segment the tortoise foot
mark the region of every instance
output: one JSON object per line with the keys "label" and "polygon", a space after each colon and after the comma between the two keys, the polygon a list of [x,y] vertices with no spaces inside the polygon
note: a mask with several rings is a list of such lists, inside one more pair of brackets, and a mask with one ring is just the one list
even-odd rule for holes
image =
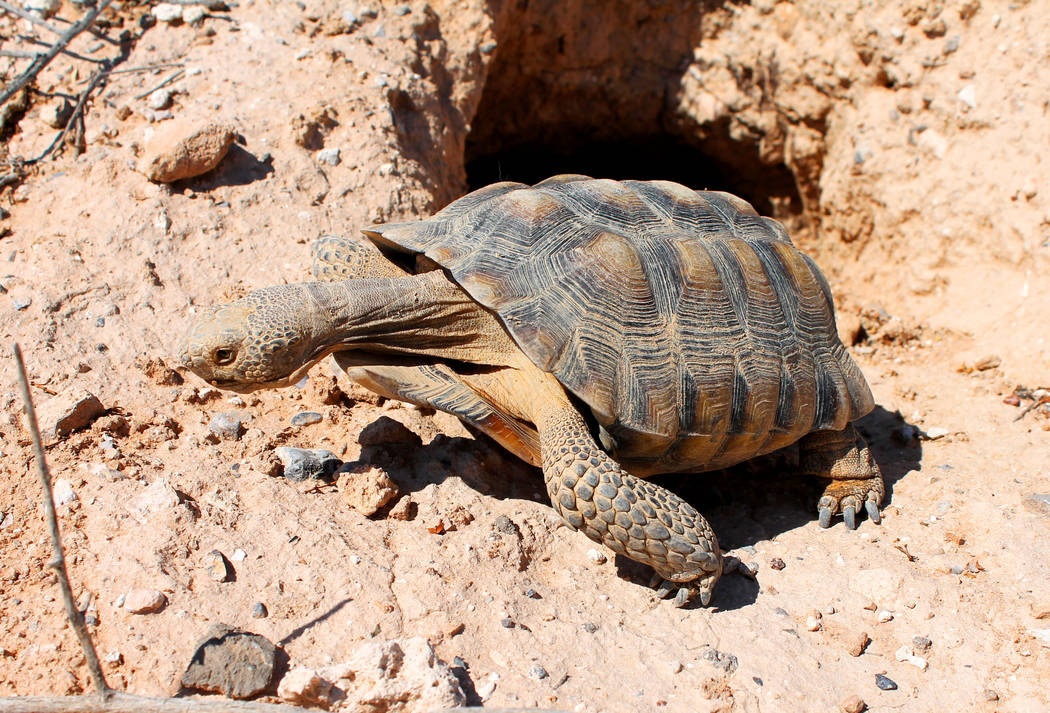
{"label": "tortoise foot", "polygon": [[882,522],[879,507],[884,491],[884,486],[880,475],[879,477],[851,480],[834,480],[828,485],[818,503],[819,521],[821,528],[829,528],[834,515],[841,514],[848,529],[852,530],[857,528],[857,515],[863,507],[874,524]]}
{"label": "tortoise foot", "polygon": [[[677,608],[682,608],[691,600],[694,590],[687,586],[682,585],[663,578],[658,574],[654,574],[649,586],[654,587],[656,596],[661,599],[668,599],[674,593],[674,597],[671,603]],[[710,594],[701,593],[701,602],[705,607],[709,602]]]}

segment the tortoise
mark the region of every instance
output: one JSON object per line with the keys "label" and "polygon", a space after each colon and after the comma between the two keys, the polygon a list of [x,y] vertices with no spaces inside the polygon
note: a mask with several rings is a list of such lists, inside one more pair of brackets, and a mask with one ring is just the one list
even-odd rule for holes
{"label": "tortoise", "polygon": [[830,479],[818,504],[819,524],[825,528],[839,512],[851,530],[862,505],[876,524],[885,487],[868,445],[851,423],[874,408],[870,387],[837,336],[830,285],[813,260],[795,248],[781,223],[758,215],[748,202],[725,192],[696,191],[668,181],[617,181],[562,174],[533,185],[504,181],[473,191],[423,221],[374,225],[363,231],[368,240],[325,236],[314,244],[314,281],[259,289],[233,303],[204,309],[181,346],[180,363],[216,387],[241,391],[292,384],[329,353],[359,383],[382,396],[453,413],[532,465],[540,465],[553,506],[569,525],[626,557],[651,566],[679,607],[696,595],[705,606],[722,571],[722,555],[710,524],[689,502],[644,478],[655,474],[720,469],[792,446],[798,450],[798,471]]}

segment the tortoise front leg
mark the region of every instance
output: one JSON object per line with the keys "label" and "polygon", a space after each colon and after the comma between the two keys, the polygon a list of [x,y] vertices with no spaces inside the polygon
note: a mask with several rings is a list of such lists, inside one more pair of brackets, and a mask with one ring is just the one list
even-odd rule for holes
{"label": "tortoise front leg", "polygon": [[846,525],[850,529],[856,529],[856,515],[862,505],[873,522],[877,524],[881,521],[879,509],[885,490],[883,479],[879,468],[872,457],[869,446],[852,424],[840,431],[815,431],[799,441],[800,466],[803,473],[831,479],[818,503],[820,527],[829,528],[833,516],[841,511]]}
{"label": "tortoise front leg", "polygon": [[[539,432],[545,482],[554,507],[570,525],[616,552],[652,567],[662,578],[681,586],[674,604],[683,606],[692,591],[697,591],[702,604],[708,605],[713,587],[722,573],[721,553],[715,536],[709,524],[692,506],[670,491],[628,473],[597,445],[580,413],[566,400],[542,408],[534,419]],[[669,593],[670,587],[665,585],[660,592]]]}
{"label": "tortoise front leg", "polygon": [[403,277],[409,274],[385,258],[378,248],[363,239],[354,239],[328,234],[320,237],[312,244],[312,275],[316,280],[333,282],[350,279],[388,277]]}

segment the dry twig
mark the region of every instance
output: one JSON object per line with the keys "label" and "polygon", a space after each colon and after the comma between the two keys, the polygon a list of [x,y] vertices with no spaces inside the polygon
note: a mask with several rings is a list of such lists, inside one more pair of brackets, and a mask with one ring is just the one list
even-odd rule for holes
{"label": "dry twig", "polygon": [[54,505],[50,474],[45,459],[34,407],[20,347],[16,343],[13,348],[17,374],[26,415],[27,427],[31,435],[37,467],[44,493],[45,516],[50,534],[54,557],[49,564],[55,571],[62,595],[67,616],[80,642],[95,687],[100,695],[64,697],[16,697],[0,698],[0,713],[224,713],[230,711],[249,713],[306,713],[308,709],[292,706],[244,701],[193,699],[195,698],[169,699],[138,696],[115,691],[109,687],[102,672],[93,641],[74,599],[65,564],[64,551]]}
{"label": "dry twig", "polygon": [[40,55],[30,66],[27,70],[17,77],[0,92],[0,106],[18,91],[28,84],[78,35],[92,24],[100,13],[110,5],[113,0],[102,0],[97,5],[85,14],[83,18],[64,32],[48,51]]}

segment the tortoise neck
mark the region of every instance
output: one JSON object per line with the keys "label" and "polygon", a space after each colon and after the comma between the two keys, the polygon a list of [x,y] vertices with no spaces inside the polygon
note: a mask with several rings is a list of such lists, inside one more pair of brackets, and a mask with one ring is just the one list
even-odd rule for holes
{"label": "tortoise neck", "polygon": [[440,271],[398,278],[369,278],[327,283],[304,283],[301,287],[306,309],[302,312],[310,317],[306,326],[311,335],[315,355],[346,349],[368,353],[412,355],[492,364],[492,358],[484,355],[492,349],[486,331],[504,332],[501,324]]}

